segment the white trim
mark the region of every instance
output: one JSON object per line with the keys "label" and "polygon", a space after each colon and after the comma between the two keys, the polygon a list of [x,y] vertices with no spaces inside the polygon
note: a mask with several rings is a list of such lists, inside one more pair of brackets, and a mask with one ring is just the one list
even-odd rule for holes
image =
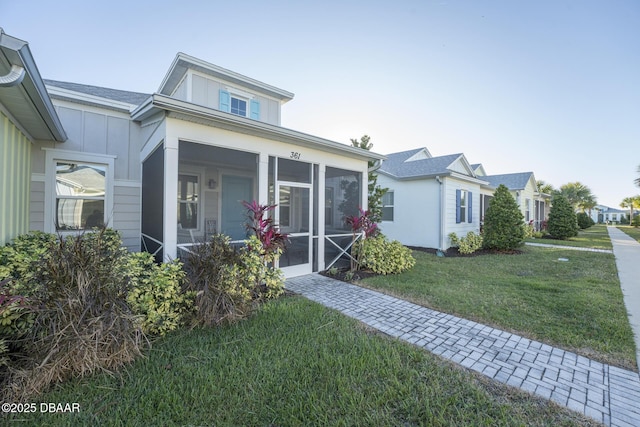
{"label": "white trim", "polygon": [[61,88],[56,86],[46,85],[47,90],[50,96],[54,97],[58,96],[64,98],[82,102],[86,102],[120,110],[124,110],[130,112],[134,110],[137,106],[137,105],[109,99],[79,92]]}

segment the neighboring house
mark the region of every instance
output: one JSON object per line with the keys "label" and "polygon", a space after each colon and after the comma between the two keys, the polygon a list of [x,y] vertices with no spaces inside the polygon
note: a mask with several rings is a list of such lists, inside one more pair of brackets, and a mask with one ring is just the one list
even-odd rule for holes
{"label": "neighboring house", "polygon": [[390,238],[395,239],[406,245],[441,249],[446,250],[451,244],[448,235],[453,232],[462,237],[470,231],[480,233],[480,204],[481,188],[488,182],[477,176],[463,154],[456,154],[433,157],[425,147],[412,150],[390,154],[377,171],[379,186],[390,189],[383,199],[383,219],[380,225],[383,233]]}
{"label": "neighboring house", "polygon": [[5,34],[0,27],[0,245],[7,243],[17,236],[29,231],[29,217],[31,178],[31,155],[34,144],[39,141],[63,142],[66,138],[66,134],[50,100],[27,43]]}
{"label": "neighboring house", "polygon": [[544,222],[548,218],[548,214],[550,209],[550,195],[545,194],[538,192],[536,179],[533,172],[528,172],[494,175],[486,175],[481,165],[476,165],[474,170],[480,178],[488,182],[482,189],[481,210],[483,219],[496,187],[502,184],[506,186],[514,198],[523,216],[525,222],[533,224],[536,230],[541,230]]}
{"label": "neighboring house", "polygon": [[368,161],[381,161],[385,156],[281,127],[281,105],[294,98],[291,93],[179,52],[156,94],[145,94],[49,80],[45,81],[50,97],[68,138],[36,138],[31,151],[30,229],[65,234],[84,230],[102,222],[121,232],[124,244],[132,251],[147,250],[163,261],[173,259],[192,242],[220,232],[238,241],[246,237],[244,200],[276,204],[275,220],[290,237],[290,243],[279,264],[288,277],[324,269],[340,256],[351,235],[343,217],[357,213],[358,206],[366,207]]}
{"label": "neighboring house", "polygon": [[591,211],[591,217],[594,222],[601,224],[606,224],[611,223],[615,224],[620,222],[628,216],[629,211],[610,207],[603,205],[596,205]]}

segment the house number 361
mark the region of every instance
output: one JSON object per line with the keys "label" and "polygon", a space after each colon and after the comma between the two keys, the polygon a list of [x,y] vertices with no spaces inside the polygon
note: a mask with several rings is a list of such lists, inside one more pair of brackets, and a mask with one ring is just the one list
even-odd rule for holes
{"label": "house number 361", "polygon": [[301,157],[301,153],[292,151],[289,158],[299,160]]}

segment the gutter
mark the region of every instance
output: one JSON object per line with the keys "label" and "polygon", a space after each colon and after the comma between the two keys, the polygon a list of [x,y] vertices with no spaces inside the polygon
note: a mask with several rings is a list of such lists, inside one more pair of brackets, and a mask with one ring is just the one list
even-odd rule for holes
{"label": "gutter", "polygon": [[20,66],[13,64],[8,74],[4,76],[0,76],[0,87],[10,87],[19,85],[22,81],[26,73],[24,68]]}

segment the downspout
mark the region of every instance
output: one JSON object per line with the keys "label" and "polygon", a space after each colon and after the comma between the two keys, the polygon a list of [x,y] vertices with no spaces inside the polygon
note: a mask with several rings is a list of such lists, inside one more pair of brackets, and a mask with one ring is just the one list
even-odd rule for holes
{"label": "downspout", "polygon": [[374,162],[374,165],[368,168],[368,173],[374,172],[379,169],[382,165],[383,160],[381,159],[379,159]]}
{"label": "downspout", "polygon": [[444,215],[443,209],[444,211],[444,199],[443,182],[440,176],[436,176],[436,180],[439,184],[439,198],[440,202],[439,217],[439,250],[442,251],[444,250]]}
{"label": "downspout", "polygon": [[16,65],[12,65],[11,69],[10,69],[9,73],[3,76],[0,76],[0,87],[10,87],[19,85],[22,81],[25,76],[25,70],[23,67]]}

